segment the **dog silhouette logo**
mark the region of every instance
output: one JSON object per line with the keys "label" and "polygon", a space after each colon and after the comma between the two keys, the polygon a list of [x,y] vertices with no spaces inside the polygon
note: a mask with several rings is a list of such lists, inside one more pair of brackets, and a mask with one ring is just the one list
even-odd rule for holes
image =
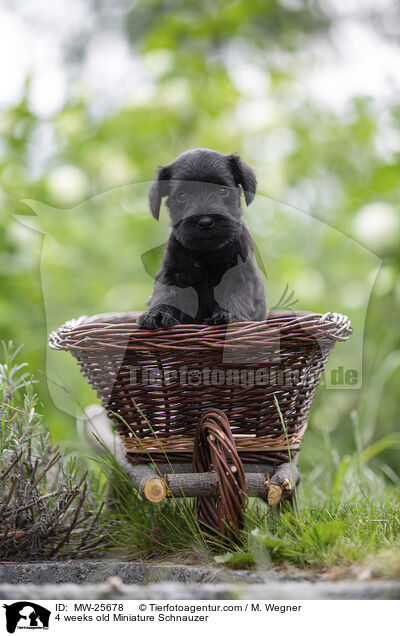
{"label": "dog silhouette logo", "polygon": [[20,629],[48,629],[50,616],[51,612],[47,609],[37,604],[27,601],[21,601],[9,605],[5,604],[3,606],[6,611],[6,626],[8,633],[13,634],[17,628]]}

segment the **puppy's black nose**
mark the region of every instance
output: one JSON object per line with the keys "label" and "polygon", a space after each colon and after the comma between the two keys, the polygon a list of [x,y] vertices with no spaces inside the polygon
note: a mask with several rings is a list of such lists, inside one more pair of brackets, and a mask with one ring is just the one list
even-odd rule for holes
{"label": "puppy's black nose", "polygon": [[203,229],[211,228],[213,226],[215,221],[213,217],[207,215],[203,215],[198,218],[197,223],[198,226]]}

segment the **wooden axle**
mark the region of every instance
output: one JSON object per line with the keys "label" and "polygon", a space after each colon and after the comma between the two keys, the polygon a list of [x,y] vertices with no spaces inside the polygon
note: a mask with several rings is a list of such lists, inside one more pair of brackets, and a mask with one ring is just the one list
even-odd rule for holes
{"label": "wooden axle", "polygon": [[[134,464],[127,459],[122,447],[117,440],[116,449],[116,458],[137,489],[141,497],[152,503],[158,503],[169,497],[177,498],[198,496],[203,497],[216,497],[218,493],[218,477],[216,472],[194,473],[190,464],[176,464],[160,463],[156,470],[148,464]],[[245,477],[245,491],[248,496],[262,498],[272,505],[279,503],[285,490],[292,490],[292,481],[285,476],[289,465],[282,466],[277,470],[281,472],[285,471],[284,478],[281,484],[275,483],[273,466],[267,464],[253,465],[244,463]]]}
{"label": "wooden axle", "polygon": [[[183,497],[199,496],[214,497],[218,495],[218,477],[216,473],[212,472],[204,473],[185,473],[165,474],[164,479],[168,489],[168,495],[176,498]],[[266,499],[268,494],[269,485],[268,474],[258,473],[245,473],[245,491],[248,496]]]}
{"label": "wooden axle", "polygon": [[[141,496],[152,503],[158,503],[168,497],[178,498],[199,496],[208,497],[215,497],[218,493],[218,476],[215,472],[197,473],[172,473],[161,475],[147,465],[134,465],[127,462],[127,466],[123,466]],[[245,477],[245,490],[247,495],[267,499],[269,488],[268,474],[258,473],[247,473]]]}
{"label": "wooden axle", "polygon": [[[159,503],[167,497],[177,498],[198,496],[215,497],[218,492],[218,475],[213,472],[199,473],[187,472],[173,473],[173,472],[161,474],[146,464],[132,464],[123,456],[118,456],[119,462],[143,498],[153,503]],[[269,490],[269,473],[245,473],[245,491],[248,496],[267,499]]]}

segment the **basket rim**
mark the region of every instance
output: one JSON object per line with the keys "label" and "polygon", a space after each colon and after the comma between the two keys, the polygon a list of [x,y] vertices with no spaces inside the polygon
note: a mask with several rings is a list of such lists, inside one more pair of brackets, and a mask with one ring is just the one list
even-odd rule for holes
{"label": "basket rim", "polygon": [[270,311],[264,321],[251,321],[212,326],[203,324],[180,324],[169,329],[149,330],[138,327],[136,320],[140,312],[111,313],[97,314],[93,316],[83,316],[67,321],[49,335],[49,348],[60,350],[87,350],[100,348],[117,351],[132,348],[136,349],[201,350],[228,346],[241,349],[262,344],[273,345],[288,341],[302,343],[328,342],[345,341],[351,336],[352,330],[350,319],[344,314],[328,312],[324,314],[302,311]]}

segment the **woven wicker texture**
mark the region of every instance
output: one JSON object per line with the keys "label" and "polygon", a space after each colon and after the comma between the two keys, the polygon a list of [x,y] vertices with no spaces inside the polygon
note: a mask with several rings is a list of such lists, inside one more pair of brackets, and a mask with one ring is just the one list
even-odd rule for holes
{"label": "woven wicker texture", "polygon": [[244,520],[245,476],[242,463],[239,457],[228,419],[222,411],[216,410],[204,414],[198,425],[195,440],[193,459],[193,467],[195,472],[206,472],[213,470],[218,474],[218,497],[214,498],[204,497],[199,497],[197,501],[197,516],[201,528],[208,534],[216,534],[212,530],[217,530],[217,537],[223,536],[230,540],[236,540],[240,538]]}
{"label": "woven wicker texture", "polygon": [[[336,341],[346,341],[351,333],[350,320],[339,314],[298,314],[286,313],[269,313],[267,320],[215,326],[199,325],[179,325],[168,330],[146,331],[136,325],[137,314],[106,314],[69,321],[49,336],[50,347],[71,352],[98,395],[121,436],[128,455],[138,461],[149,461],[149,452],[154,460],[165,461],[166,452],[170,461],[191,461],[196,428],[204,413],[218,408],[226,414],[242,461],[279,464],[288,460],[287,440],[293,452],[298,450],[306,427],[310,405],[330,352]],[[273,396],[278,400],[286,427],[284,432]]]}

